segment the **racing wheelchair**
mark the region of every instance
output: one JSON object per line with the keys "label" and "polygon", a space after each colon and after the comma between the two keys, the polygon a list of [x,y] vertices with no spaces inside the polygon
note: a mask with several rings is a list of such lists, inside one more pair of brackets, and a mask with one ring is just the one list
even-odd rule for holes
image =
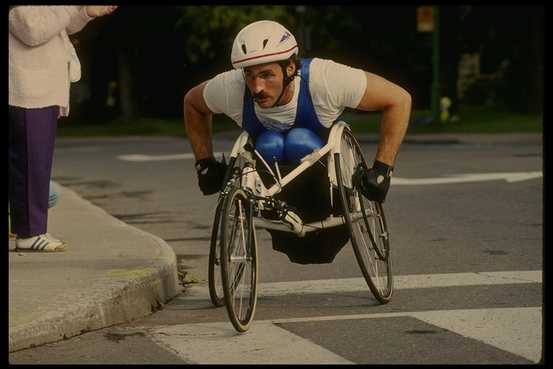
{"label": "racing wheelchair", "polygon": [[[308,232],[345,225],[354,251],[355,257],[370,291],[379,302],[384,304],[390,301],[393,290],[389,235],[382,203],[365,199],[353,183],[352,176],[358,166],[367,166],[360,146],[346,123],[341,120],[332,125],[326,145],[302,158],[300,163],[283,177],[277,162],[271,167],[256,150],[247,132],[243,132],[237,139],[231,151],[223,188],[219,195],[212,228],[208,270],[209,297],[216,307],[225,305],[231,323],[238,332],[247,331],[254,317],[257,300],[257,286],[259,270],[257,230],[262,228],[287,232],[303,238]],[[316,163],[325,163],[331,188],[329,201],[342,210],[316,222],[305,222],[287,203],[276,198],[295,179]],[[268,187],[260,175],[262,171],[269,174],[273,181]]]}

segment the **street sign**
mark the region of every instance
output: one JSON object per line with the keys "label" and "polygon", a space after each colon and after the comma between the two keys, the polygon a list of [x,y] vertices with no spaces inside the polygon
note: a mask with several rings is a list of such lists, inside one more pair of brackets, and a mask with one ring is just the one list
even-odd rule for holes
{"label": "street sign", "polygon": [[419,6],[417,9],[417,32],[432,32],[434,29],[434,21],[433,6]]}

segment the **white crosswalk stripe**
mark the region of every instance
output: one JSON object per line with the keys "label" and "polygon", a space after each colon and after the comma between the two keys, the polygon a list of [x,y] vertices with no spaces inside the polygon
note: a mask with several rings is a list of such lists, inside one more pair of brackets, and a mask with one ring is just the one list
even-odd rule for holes
{"label": "white crosswalk stripe", "polygon": [[[149,330],[152,340],[189,362],[207,364],[346,364],[351,362],[327,349],[282,328],[274,324],[384,318],[401,317],[411,317],[525,358],[533,362],[539,362],[542,355],[542,307],[526,307],[522,308],[465,309],[362,314],[255,320],[246,334],[238,334],[229,322],[199,323],[157,327]],[[507,271],[395,276],[395,289],[402,289],[488,285],[542,283],[542,270],[527,271]],[[289,294],[311,294],[359,291],[369,291],[363,278],[343,279],[264,283],[260,284],[259,296],[283,296]],[[210,301],[207,288],[199,285],[188,289],[187,294],[177,299]]]}
{"label": "white crosswalk stripe", "polygon": [[[130,154],[117,156],[118,160],[135,162],[158,161],[181,160],[189,160],[195,158],[193,153],[185,153],[183,154],[159,155]],[[220,157],[224,152],[215,152],[214,155],[216,157]],[[228,157],[228,153],[224,156]]]}
{"label": "white crosswalk stripe", "polygon": [[478,340],[484,343],[523,357],[533,362],[538,362],[542,354],[542,309],[538,307],[529,308],[506,308],[457,310],[345,315],[317,317],[279,319],[254,321],[249,331],[244,334],[238,334],[228,322],[188,324],[159,327],[150,331],[152,339],[162,346],[167,348],[189,362],[208,364],[333,364],[345,364],[349,361],[314,343],[276,326],[275,323],[284,323],[384,318],[393,317],[412,317],[461,335]]}
{"label": "white crosswalk stripe", "polygon": [[222,322],[217,323],[188,324],[163,327],[151,332],[153,341],[169,349],[187,361],[195,363],[208,364],[298,364],[347,364],[351,362],[314,343],[277,326],[269,321],[256,321],[245,334],[238,334],[229,323]]}
{"label": "white crosswalk stripe", "polygon": [[[542,283],[542,271],[501,271],[495,272],[452,273],[421,275],[406,275],[394,276],[394,289],[399,290],[403,289],[449,287],[480,285],[496,285],[507,284]],[[262,283],[258,284],[258,296],[278,296],[290,294],[317,294],[346,292],[369,291],[364,278],[348,278],[346,279],[312,280],[304,281],[282,282]],[[209,299],[209,293],[206,286],[190,286],[180,299]]]}

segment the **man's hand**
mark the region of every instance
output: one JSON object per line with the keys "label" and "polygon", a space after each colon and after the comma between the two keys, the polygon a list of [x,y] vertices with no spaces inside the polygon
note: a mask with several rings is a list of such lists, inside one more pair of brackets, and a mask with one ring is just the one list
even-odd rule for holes
{"label": "man's hand", "polygon": [[114,5],[112,6],[86,6],[86,11],[88,15],[89,16],[93,18],[99,17],[113,13],[116,10],[118,6]]}
{"label": "man's hand", "polygon": [[227,165],[224,159],[220,162],[212,157],[210,158],[198,160],[195,165],[198,177],[198,184],[203,194],[208,195],[215,193],[221,190],[226,172],[227,169]]}
{"label": "man's hand", "polygon": [[360,164],[353,175],[352,180],[355,187],[359,188],[360,192],[368,199],[373,201],[384,202],[386,196],[390,186],[391,178],[393,167],[379,161],[375,160],[372,168],[368,169]]}

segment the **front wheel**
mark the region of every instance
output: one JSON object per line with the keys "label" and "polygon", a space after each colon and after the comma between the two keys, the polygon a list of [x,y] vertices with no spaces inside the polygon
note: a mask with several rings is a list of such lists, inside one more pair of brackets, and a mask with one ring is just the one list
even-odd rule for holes
{"label": "front wheel", "polygon": [[224,295],[222,286],[221,269],[221,231],[221,216],[226,194],[233,186],[237,186],[239,180],[233,177],[235,170],[236,157],[231,157],[223,183],[225,183],[224,188],[218,199],[217,205],[213,222],[210,243],[210,249],[208,263],[208,281],[209,293],[211,301],[215,307],[220,307],[224,305]]}
{"label": "front wheel", "polygon": [[360,165],[366,165],[359,145],[349,129],[344,129],[341,140],[341,152],[334,154],[334,160],[339,191],[346,221],[350,234],[351,243],[358,263],[369,288],[377,300],[383,304],[390,301],[393,290],[393,280],[391,266],[390,246],[389,235],[383,209],[381,203],[368,200],[352,184],[352,176],[356,168]]}
{"label": "front wheel", "polygon": [[257,294],[257,243],[253,219],[253,203],[249,199],[246,193],[240,188],[233,188],[226,196],[221,212],[221,243],[220,247],[221,257],[222,277],[225,305],[231,322],[237,331],[242,332],[247,331],[255,313]]}

